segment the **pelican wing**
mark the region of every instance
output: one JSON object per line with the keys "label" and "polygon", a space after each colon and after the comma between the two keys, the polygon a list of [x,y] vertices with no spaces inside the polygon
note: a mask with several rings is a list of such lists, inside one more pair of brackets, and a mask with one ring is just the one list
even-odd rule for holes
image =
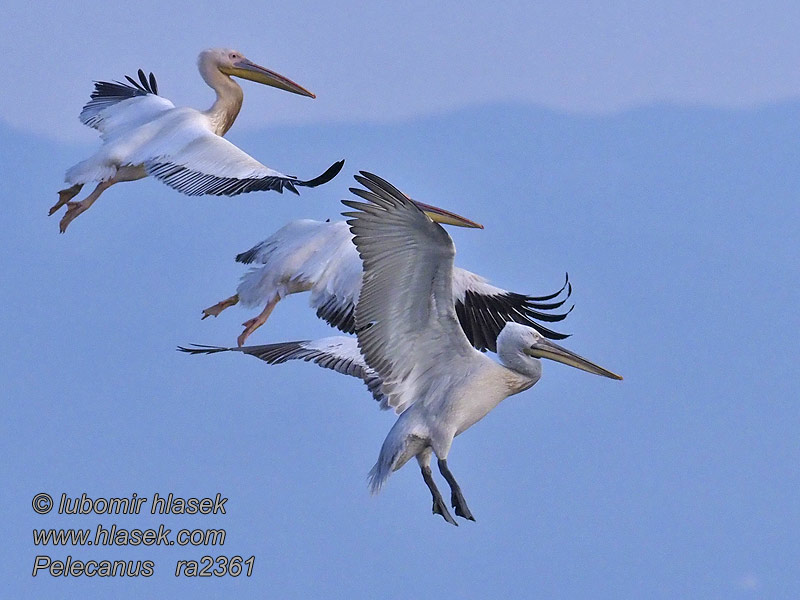
{"label": "pelican wing", "polygon": [[128,83],[97,81],[90,100],[83,108],[79,117],[81,122],[100,131],[103,138],[107,138],[122,130],[126,130],[152,120],[165,111],[175,108],[172,102],[158,95],[158,86],[154,75],[150,72],[149,79],[140,68],[138,72],[139,82],[127,76]]}
{"label": "pelican wing", "polygon": [[[319,318],[345,333],[355,333],[355,307],[361,287],[362,262],[352,241],[352,234],[345,222],[323,222],[311,220],[297,220],[289,223],[263,241],[236,257],[237,262],[258,265],[243,276],[237,292],[244,305],[257,305],[271,300],[280,285],[291,285],[311,291],[310,303]],[[454,266],[453,275],[453,296],[457,316],[470,343],[477,349],[496,351],[496,339],[506,322],[515,321],[535,328],[547,338],[562,339],[568,336],[550,330],[533,319],[549,322],[562,321],[568,313],[556,314],[543,312],[561,307],[572,291],[568,279],[557,293],[536,297],[514,293],[492,285],[484,277]],[[551,302],[564,293],[564,298]]]}
{"label": "pelican wing", "polygon": [[366,364],[359,350],[357,340],[350,337],[336,336],[322,339],[230,348],[210,346],[195,345],[191,348],[179,347],[180,351],[196,354],[210,354],[228,351],[235,351],[254,356],[270,364],[278,364],[293,360],[311,361],[320,366],[347,375],[356,377],[364,381],[376,401],[380,402],[381,410],[389,407],[384,396],[380,393],[381,381],[379,375]]}
{"label": "pelican wing", "polygon": [[356,180],[369,190],[353,188],[349,190],[368,202],[342,201],[356,212],[346,212],[355,243],[363,262],[363,283],[355,313],[355,320],[359,346],[366,362],[383,380],[382,391],[391,406],[399,413],[406,409],[418,398],[428,398],[434,394],[433,386],[441,384],[452,361],[467,362],[480,355],[471,346],[458,321],[454,306],[452,288],[454,248],[452,240],[441,226],[433,222],[403,194],[386,181],[363,171]]}
{"label": "pelican wing", "polygon": [[[552,294],[541,296],[529,296],[516,293],[491,285],[486,279],[468,271],[454,267],[453,290],[456,313],[467,337],[475,348],[482,351],[487,350],[496,352],[496,339],[506,323],[512,321],[532,327],[545,337],[557,340],[566,339],[569,335],[556,332],[536,321],[559,322],[566,318],[572,308],[562,313],[543,312],[557,309],[563,305],[571,294],[572,289],[568,277],[561,289]],[[555,300],[563,293],[564,297],[559,300]]]}
{"label": "pelican wing", "polygon": [[312,295],[312,307],[316,309],[316,316],[323,320],[331,326],[345,333],[355,333],[355,296],[346,297],[332,293],[325,293]]}
{"label": "pelican wing", "polygon": [[[453,277],[453,297],[457,318],[470,344],[478,350],[496,352],[496,338],[506,323],[512,321],[531,326],[549,339],[561,340],[570,336],[552,330],[536,321],[555,322],[565,319],[572,308],[562,313],[543,312],[556,309],[563,305],[571,294],[571,286],[568,281],[557,293],[546,296],[530,296],[508,291],[489,284],[486,279],[469,271],[454,266]],[[325,269],[324,277],[313,283],[311,303],[318,317],[345,333],[355,333],[355,308],[361,283],[361,261],[355,253],[351,260],[344,253],[331,258],[332,264]],[[552,302],[547,302],[563,293],[565,297]]]}
{"label": "pelican wing", "polygon": [[253,191],[277,191],[281,193],[285,189],[298,194],[297,186],[314,187],[329,182],[341,169],[345,161],[337,161],[322,174],[310,180],[302,180],[281,173],[263,165],[233,144],[209,130],[200,119],[206,118],[199,113],[187,113],[165,128],[163,135],[141,149],[139,159],[131,161],[144,165],[148,173],[174,189],[187,195],[220,195],[231,196]]}
{"label": "pelican wing", "polygon": [[317,280],[311,291],[310,305],[316,310],[317,317],[323,319],[330,325],[346,333],[355,333],[355,309],[362,283],[362,263],[352,239],[352,234],[344,221],[335,224],[337,231],[341,225],[345,227],[346,237],[340,241],[335,252],[330,254],[322,277]]}

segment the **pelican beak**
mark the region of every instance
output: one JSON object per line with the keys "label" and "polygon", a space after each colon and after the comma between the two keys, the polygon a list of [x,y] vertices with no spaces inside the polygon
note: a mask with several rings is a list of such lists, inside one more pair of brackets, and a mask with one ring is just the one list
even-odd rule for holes
{"label": "pelican beak", "polygon": [[470,220],[455,213],[433,206],[412,200],[420,210],[421,210],[433,221],[438,223],[461,227],[484,229],[483,225]]}
{"label": "pelican beak", "polygon": [[538,358],[544,358],[556,361],[585,371],[591,373],[617,380],[623,380],[622,376],[616,374],[599,366],[592,362],[544,338],[543,337],[529,348],[525,349],[524,352],[529,355]]}
{"label": "pelican beak", "polygon": [[267,85],[308,97],[315,98],[314,94],[287,78],[270,70],[256,64],[245,58],[242,58],[233,64],[233,68],[227,74]]}

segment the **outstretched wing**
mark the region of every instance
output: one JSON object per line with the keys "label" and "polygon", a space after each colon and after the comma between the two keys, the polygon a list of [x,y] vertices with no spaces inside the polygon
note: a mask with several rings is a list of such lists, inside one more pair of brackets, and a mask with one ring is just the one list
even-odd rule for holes
{"label": "outstretched wing", "polygon": [[149,79],[141,69],[138,72],[139,82],[126,75],[128,83],[97,81],[90,100],[83,108],[79,117],[81,122],[100,131],[105,139],[119,131],[131,128],[151,120],[166,111],[175,108],[172,102],[158,95],[158,88],[155,76],[150,72]]}
{"label": "outstretched wing", "polygon": [[270,364],[278,364],[293,360],[311,361],[320,366],[347,375],[356,377],[364,381],[375,400],[379,401],[381,409],[386,409],[390,406],[380,391],[381,379],[375,371],[368,367],[359,351],[356,338],[337,336],[313,340],[287,342],[264,345],[228,348],[211,346],[195,345],[191,348],[177,347],[180,351],[196,354],[210,354],[229,351],[235,351],[254,356]]}
{"label": "outstretched wing", "polygon": [[[571,294],[571,284],[567,281],[558,292],[545,296],[526,296],[491,285],[483,277],[454,266],[453,277],[453,296],[457,318],[471,345],[479,350],[496,352],[496,339],[507,322],[515,322],[530,326],[549,339],[561,340],[570,336],[549,329],[537,321],[557,322],[566,318],[572,308],[562,313],[545,312],[557,309],[564,304]],[[333,265],[326,269],[324,280],[313,283],[311,302],[318,317],[345,333],[355,333],[355,307],[361,282],[361,259],[354,261],[340,260],[341,264]],[[562,294],[563,298],[550,302]]]}
{"label": "outstretched wing", "polygon": [[[368,202],[342,201],[356,211],[343,213],[348,217],[355,243],[363,262],[363,283],[355,313],[356,329],[360,348],[366,362],[383,380],[382,391],[399,414],[421,397],[432,402],[442,389],[442,382],[452,373],[464,371],[467,363],[485,359],[470,345],[458,321],[454,306],[452,289],[454,246],[452,240],[441,226],[431,221],[412,201],[386,181],[372,174],[363,172],[355,179],[368,190],[350,188],[351,192]],[[450,369],[454,361],[463,368]]]}
{"label": "outstretched wing", "polygon": [[209,130],[199,119],[205,118],[199,113],[191,112],[182,115],[159,136],[141,149],[138,157],[133,162],[144,165],[147,172],[172,188],[187,195],[220,195],[231,196],[253,191],[275,191],[282,193],[285,188],[297,194],[297,186],[314,187],[326,183],[338,174],[345,160],[337,161],[322,174],[310,180],[302,180],[281,173],[263,165],[233,144]]}
{"label": "outstretched wing", "polygon": [[[558,340],[566,339],[569,335],[556,332],[542,325],[537,321],[558,322],[566,318],[572,308],[562,313],[543,312],[560,308],[571,295],[572,288],[567,277],[561,289],[552,294],[536,297],[519,294],[491,285],[486,279],[468,271],[454,267],[453,290],[456,313],[467,337],[476,349],[496,352],[496,339],[507,322],[513,321],[533,328],[546,338]],[[563,294],[563,298],[554,300]]]}
{"label": "outstretched wing", "polygon": [[[361,287],[362,265],[358,252],[352,242],[352,234],[344,222],[324,222],[309,220],[297,220],[289,223],[252,248],[236,256],[237,263],[262,265],[244,274],[237,292],[245,305],[257,305],[272,299],[277,282],[305,282],[311,290],[310,303],[319,318],[345,333],[355,333],[355,307]],[[453,275],[453,296],[457,317],[470,343],[479,350],[496,350],[496,339],[506,322],[513,321],[533,327],[549,339],[563,339],[569,336],[548,329],[537,321],[554,322],[563,320],[570,311],[561,314],[545,312],[561,307],[570,296],[571,288],[568,279],[557,293],[537,297],[518,294],[492,285],[483,277],[454,266]],[[564,294],[562,299],[551,301]]]}
{"label": "outstretched wing", "polygon": [[[274,280],[308,282],[311,289],[310,302],[318,317],[345,333],[355,333],[355,307],[361,287],[362,262],[352,241],[352,234],[343,222],[322,222],[310,220],[297,220],[289,223],[252,248],[236,256],[237,263],[262,264]],[[561,289],[550,295],[536,297],[519,294],[494,286],[477,274],[454,266],[453,277],[453,293],[457,317],[470,343],[479,350],[496,350],[496,339],[506,322],[515,321],[535,328],[543,335],[551,339],[563,339],[569,336],[549,329],[536,321],[554,322],[563,320],[570,311],[558,314],[546,312],[561,307],[571,295],[571,285],[567,279]],[[259,304],[271,298],[272,287],[262,285],[263,269],[255,269],[244,275],[238,291],[242,300],[254,296],[247,290],[258,290],[261,295],[250,304]],[[562,299],[551,301],[564,294]]]}

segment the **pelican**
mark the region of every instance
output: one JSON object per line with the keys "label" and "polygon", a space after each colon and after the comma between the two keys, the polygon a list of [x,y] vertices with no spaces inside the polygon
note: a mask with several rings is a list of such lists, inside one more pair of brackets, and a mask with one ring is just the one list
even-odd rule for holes
{"label": "pelican", "polygon": [[[227,49],[207,49],[198,56],[198,68],[203,79],[216,93],[216,100],[207,111],[183,107],[177,109],[172,102],[159,95],[155,77],[138,70],[139,81],[126,76],[129,83],[96,82],[91,98],[80,114],[81,122],[99,131],[104,144],[97,153],[67,170],[65,179],[69,186],[59,192],[59,200],[49,211],[50,216],[66,204],[67,210],[59,225],[62,234],[75,218],[89,208],[106,189],[119,182],[137,180],[151,175],[180,192],[189,195],[233,195],[258,190],[291,191],[298,194],[297,186],[314,187],[330,181],[342,168],[344,161],[338,161],[316,178],[304,180],[285,175],[262,164],[222,137],[230,129],[242,106],[244,92],[232,77],[239,77],[312,98],[314,94],[285,77],[251,62],[238,51]],[[80,202],[71,201],[88,182],[98,182],[94,190]]]}
{"label": "pelican", "polygon": [[[296,220],[289,223],[263,241],[236,257],[237,262],[256,265],[243,275],[235,294],[202,311],[202,319],[218,315],[225,309],[238,303],[250,307],[263,306],[261,313],[243,323],[244,330],[236,341],[242,347],[248,337],[265,322],[279,301],[288,295],[310,291],[310,303],[319,317],[345,333],[355,333],[354,310],[362,283],[362,265],[347,223],[343,221]],[[532,319],[554,322],[563,320],[569,312],[558,314],[543,312],[561,307],[572,292],[568,277],[558,292],[544,296],[526,296],[493,286],[484,277],[454,266],[453,273],[453,297],[459,321],[469,340],[477,349],[495,351],[497,337],[505,322],[514,321],[531,326],[550,339],[563,339],[569,336],[551,330]],[[464,227],[482,227],[474,222],[439,208],[415,202],[432,221]],[[551,301],[565,291],[564,299]]]}
{"label": "pelican", "polygon": [[398,190],[379,177],[362,171],[356,179],[365,189],[351,187],[351,192],[367,202],[343,200],[353,211],[342,213],[349,218],[354,243],[363,261],[363,282],[355,312],[356,341],[338,343],[327,340],[245,348],[200,347],[182,350],[195,353],[210,353],[236,349],[274,363],[299,357],[362,378],[386,406],[391,407],[400,415],[385,439],[376,463],[368,475],[371,492],[378,493],[390,475],[415,457],[432,498],[432,512],[451,524],[457,525],[435,483],[431,468],[432,455],[436,456],[439,470],[451,489],[451,504],[457,516],[475,521],[447,461],[454,438],[479,421],[507,397],[531,388],[542,374],[542,357],[619,381],[622,377],[541,336],[534,328],[511,321],[505,324],[497,340],[498,363],[472,347],[459,324],[453,300],[453,259],[456,251],[450,236]]}

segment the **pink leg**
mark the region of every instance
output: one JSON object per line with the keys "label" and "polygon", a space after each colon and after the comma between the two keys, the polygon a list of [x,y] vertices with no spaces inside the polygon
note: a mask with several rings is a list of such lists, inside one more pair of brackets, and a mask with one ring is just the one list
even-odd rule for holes
{"label": "pink leg", "polygon": [[48,215],[52,215],[79,193],[83,186],[83,184],[75,184],[69,188],[59,191],[59,200],[54,206],[50,208]]}
{"label": "pink leg", "polygon": [[241,347],[249,336],[257,329],[264,324],[272,311],[280,299],[276,297],[267,304],[262,312],[258,316],[243,323],[245,329],[237,339],[238,346]]}
{"label": "pink leg", "polygon": [[108,181],[99,183],[95,189],[83,200],[79,202],[67,202],[67,206],[68,210],[62,219],[59,224],[60,232],[64,233],[71,222],[79,215],[87,210],[99,197],[103,192],[116,182],[115,178]]}
{"label": "pink leg", "polygon": [[203,320],[210,316],[216,317],[224,310],[229,307],[233,306],[238,303],[239,299],[238,294],[236,294],[210,307],[203,310],[203,315],[200,320]]}

